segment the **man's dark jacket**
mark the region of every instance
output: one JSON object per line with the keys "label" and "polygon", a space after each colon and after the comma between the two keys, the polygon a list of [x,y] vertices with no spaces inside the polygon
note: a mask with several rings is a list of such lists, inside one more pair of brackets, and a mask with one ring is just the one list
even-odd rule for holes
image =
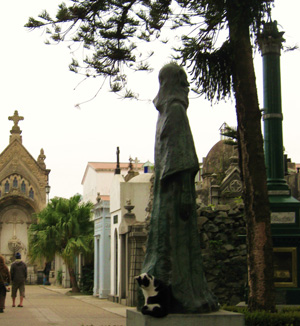
{"label": "man's dark jacket", "polygon": [[11,275],[11,279],[13,283],[21,283],[26,281],[27,277],[27,265],[22,261],[17,259],[11,266],[10,271]]}

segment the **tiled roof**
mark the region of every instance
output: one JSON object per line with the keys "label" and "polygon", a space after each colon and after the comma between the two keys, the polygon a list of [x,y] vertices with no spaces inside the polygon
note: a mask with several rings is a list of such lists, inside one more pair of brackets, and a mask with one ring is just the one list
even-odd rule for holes
{"label": "tiled roof", "polygon": [[110,196],[108,195],[100,195],[101,199],[101,200],[105,201],[109,201],[110,200]]}
{"label": "tiled roof", "polygon": [[[116,167],[116,162],[88,162],[88,165],[92,167],[93,169],[98,170],[114,170]],[[123,169],[128,169],[129,165],[129,163],[120,163],[120,168]],[[137,165],[139,169],[142,169],[144,163],[138,163]],[[134,168],[136,167],[135,163],[133,163]]]}

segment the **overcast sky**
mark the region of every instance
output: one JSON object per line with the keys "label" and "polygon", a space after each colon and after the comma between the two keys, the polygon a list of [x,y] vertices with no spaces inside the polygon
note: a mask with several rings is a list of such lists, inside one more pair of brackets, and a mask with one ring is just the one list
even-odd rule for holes
{"label": "overcast sky", "polygon": [[[31,32],[23,27],[30,15],[36,17],[43,9],[47,9],[52,13],[56,11],[58,0],[17,0],[2,2],[0,15],[1,45],[0,59],[1,64],[0,153],[4,150],[9,142],[10,130],[13,124],[8,119],[17,109],[24,120],[19,123],[22,132],[23,144],[36,160],[42,147],[45,151],[47,168],[51,169],[50,177],[51,197],[58,196],[69,197],[82,190],[81,182],[88,161],[109,162],[116,160],[116,146],[120,147],[120,158],[122,162],[127,162],[130,156],[144,162],[148,160],[153,162],[154,140],[157,112],[151,101],[158,91],[157,75],[161,66],[169,61],[168,53],[159,53],[158,60],[154,62],[155,69],[151,74],[135,73],[131,79],[131,85],[144,101],[121,100],[103,88],[95,100],[82,105],[79,110],[75,105],[90,99],[95,95],[102,83],[100,78],[81,83],[82,77],[69,71],[68,66],[71,61],[70,50],[64,45],[49,46],[44,44],[45,37],[42,30]],[[289,157],[296,162],[300,162],[300,150],[297,142],[300,137],[300,104],[299,97],[300,75],[300,50],[281,54],[281,61],[284,146]],[[188,113],[199,161],[205,156],[213,145],[220,139],[219,129],[224,121],[232,126],[236,125],[235,103],[220,103],[213,106],[203,98],[197,98],[191,93],[190,105]],[[280,31],[285,31],[285,37],[289,45],[300,44],[299,20],[300,2],[296,0],[276,1],[272,18],[280,24]],[[255,53],[256,74],[260,103],[263,107],[261,60],[260,53]]]}

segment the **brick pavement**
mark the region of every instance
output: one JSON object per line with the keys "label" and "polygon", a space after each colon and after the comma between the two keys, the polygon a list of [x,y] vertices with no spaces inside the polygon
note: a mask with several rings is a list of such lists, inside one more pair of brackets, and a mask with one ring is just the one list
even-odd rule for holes
{"label": "brick pavement", "polygon": [[[6,301],[6,308],[4,313],[0,315],[0,326],[36,326],[53,325],[76,326],[126,326],[126,309],[134,309],[102,299],[91,296],[70,296],[65,294],[70,289],[63,289],[53,286],[48,286],[28,285],[26,288],[26,296],[23,303],[24,307],[22,308],[11,306],[12,301],[9,292]],[[19,302],[17,297],[16,304]]]}

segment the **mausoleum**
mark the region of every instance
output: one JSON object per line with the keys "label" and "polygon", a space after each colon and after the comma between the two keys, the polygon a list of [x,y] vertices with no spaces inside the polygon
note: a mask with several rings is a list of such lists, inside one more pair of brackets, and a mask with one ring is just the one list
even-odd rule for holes
{"label": "mausoleum", "polygon": [[202,179],[196,185],[199,198],[202,203],[206,205],[228,204],[228,203],[233,201],[242,195],[242,184],[240,176],[240,170],[239,166],[237,146],[228,144],[225,139],[222,139],[213,146],[205,158],[203,158],[203,162],[201,170],[201,175]]}
{"label": "mausoleum", "polygon": [[[37,213],[43,209],[46,205],[48,184],[48,178],[50,170],[46,169],[44,149],[41,150],[36,161],[22,143],[21,129],[18,125],[19,121],[25,119],[15,111],[13,116],[8,117],[14,124],[10,132],[9,144],[0,155],[0,252],[5,258],[7,264],[13,263],[16,252],[20,252],[24,261],[29,263],[27,257],[28,249],[27,231],[34,218],[33,214]],[[29,264],[29,274],[28,281],[35,282],[36,270]]]}

